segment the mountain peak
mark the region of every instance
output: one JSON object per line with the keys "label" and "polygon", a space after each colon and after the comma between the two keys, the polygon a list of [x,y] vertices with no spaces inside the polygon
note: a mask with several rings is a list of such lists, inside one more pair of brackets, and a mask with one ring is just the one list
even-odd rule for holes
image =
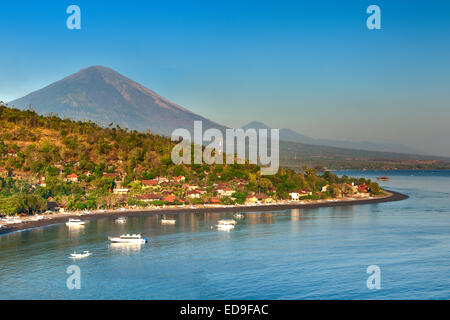
{"label": "mountain peak", "polygon": [[9,104],[24,109],[30,105],[36,111],[41,114],[53,113],[76,120],[91,120],[103,125],[113,123],[132,130],[146,131],[150,129],[155,133],[169,135],[177,128],[184,128],[192,131],[194,120],[202,121],[205,128],[213,127],[223,129],[224,127],[200,116],[162,97],[140,84],[105,66],[97,65],[85,68],[44,88],[29,94],[24,97],[11,102]]}
{"label": "mountain peak", "polygon": [[246,130],[249,129],[272,129],[269,126],[261,122],[256,121],[252,121],[241,128]]}

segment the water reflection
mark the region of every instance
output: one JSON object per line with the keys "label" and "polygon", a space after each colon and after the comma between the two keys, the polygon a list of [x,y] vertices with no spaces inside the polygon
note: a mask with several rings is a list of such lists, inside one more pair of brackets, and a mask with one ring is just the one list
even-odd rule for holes
{"label": "water reflection", "polygon": [[255,212],[251,212],[253,213],[249,213],[245,214],[245,218],[246,224],[250,225],[259,224],[273,224],[274,222],[274,213],[272,212],[259,212],[261,213]]}
{"label": "water reflection", "polygon": [[77,236],[85,230],[85,225],[70,225],[68,226],[67,227],[67,231],[68,229],[69,236]]}
{"label": "water reflection", "polygon": [[144,244],[121,243],[120,243],[109,243],[109,248],[112,252],[117,253],[128,255],[132,253],[136,253],[140,251],[144,245]]}
{"label": "water reflection", "polygon": [[301,218],[301,214],[300,209],[292,209],[290,213],[291,215],[291,220],[294,221],[299,221]]}

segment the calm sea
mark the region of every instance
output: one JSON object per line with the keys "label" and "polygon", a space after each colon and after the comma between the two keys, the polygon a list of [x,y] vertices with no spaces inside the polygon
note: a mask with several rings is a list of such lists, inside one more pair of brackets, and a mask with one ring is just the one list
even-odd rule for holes
{"label": "calm sea", "polygon": [[[177,216],[176,226],[161,225],[157,216],[128,217],[127,223],[121,225],[110,219],[91,221],[84,227],[75,229],[60,225],[52,226],[0,236],[0,299],[384,299],[450,299],[450,171],[421,172],[413,171],[379,172],[347,171],[347,175],[373,178],[382,175],[390,176],[390,181],[380,183],[385,187],[410,195],[408,200],[390,203],[304,210],[288,210],[276,212],[248,212],[233,231],[227,232],[210,229],[218,219],[233,216],[229,214],[189,214]],[[110,246],[106,237],[124,233],[141,233],[150,239],[150,243],[142,246]],[[68,277],[67,268],[76,264],[81,270],[81,289],[68,290],[66,283]],[[380,268],[381,290],[367,289],[367,266],[375,265]],[[89,250],[93,256],[76,262],[68,258],[71,252]]]}

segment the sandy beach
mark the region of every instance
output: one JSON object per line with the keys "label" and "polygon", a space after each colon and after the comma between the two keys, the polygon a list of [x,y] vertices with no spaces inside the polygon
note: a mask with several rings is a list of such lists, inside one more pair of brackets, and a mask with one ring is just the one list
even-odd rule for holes
{"label": "sandy beach", "polygon": [[0,234],[4,234],[23,230],[63,223],[67,222],[70,218],[76,218],[84,220],[90,220],[106,218],[116,218],[122,216],[131,216],[155,214],[177,214],[215,212],[238,212],[261,211],[279,211],[289,209],[307,209],[323,207],[331,207],[370,204],[403,200],[409,197],[403,194],[392,191],[384,190],[386,195],[368,198],[348,198],[320,200],[285,201],[267,204],[243,205],[234,205],[230,206],[214,205],[180,206],[172,206],[145,208],[131,208],[124,211],[119,209],[113,210],[97,211],[87,214],[72,212],[43,215],[44,219],[36,221],[32,219],[36,216],[18,218],[23,222],[13,224],[3,225],[0,229]]}

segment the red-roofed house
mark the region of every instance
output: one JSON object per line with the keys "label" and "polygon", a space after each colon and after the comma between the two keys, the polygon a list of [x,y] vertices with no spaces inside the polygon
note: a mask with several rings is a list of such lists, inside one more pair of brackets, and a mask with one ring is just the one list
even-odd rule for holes
{"label": "red-roofed house", "polygon": [[145,187],[155,186],[158,185],[158,181],[155,179],[151,179],[153,180],[143,180],[142,179],[141,184]]}
{"label": "red-roofed house", "polygon": [[209,200],[209,203],[214,204],[218,204],[222,203],[219,201],[221,200],[215,197],[211,197]]}
{"label": "red-roofed house", "polygon": [[183,176],[176,176],[178,177],[174,177],[173,180],[177,182],[181,182],[185,181],[185,177]]}
{"label": "red-roofed house", "polygon": [[192,198],[200,198],[202,193],[200,191],[196,190],[192,190],[187,192],[187,197]]}
{"label": "red-roofed house", "polygon": [[77,182],[78,182],[78,175],[74,174],[70,174],[66,176],[66,181]]}
{"label": "red-roofed house", "polygon": [[246,203],[257,203],[258,201],[258,199],[254,196],[248,196],[246,199]]}
{"label": "red-roofed house", "polygon": [[164,196],[162,199],[162,201],[166,202],[173,203],[177,201],[177,197],[174,195],[167,195],[169,196]]}
{"label": "red-roofed house", "polygon": [[104,172],[103,175],[104,178],[116,178],[120,176],[120,173],[115,172],[113,173],[108,173]]}
{"label": "red-roofed house", "polygon": [[136,196],[136,200],[137,199],[141,201],[148,202],[157,200],[161,200],[161,196],[157,194],[143,194],[145,195],[140,195]]}
{"label": "red-roofed house", "polygon": [[299,197],[309,196],[312,195],[312,191],[309,189],[305,189],[307,188],[299,190]]}

